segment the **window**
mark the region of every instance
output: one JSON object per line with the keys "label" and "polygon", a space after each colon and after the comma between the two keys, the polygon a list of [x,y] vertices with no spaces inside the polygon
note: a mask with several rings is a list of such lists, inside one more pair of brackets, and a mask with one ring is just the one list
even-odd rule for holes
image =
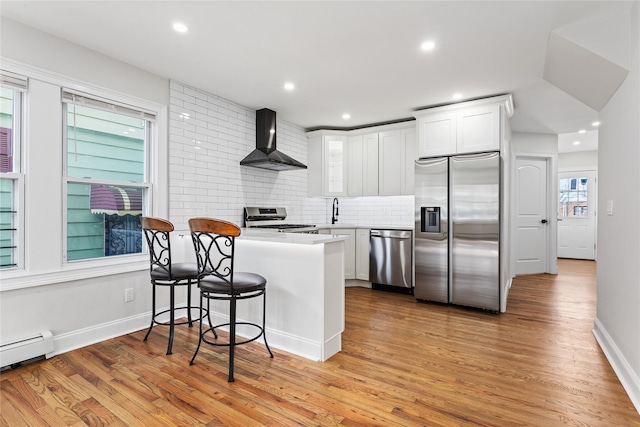
{"label": "window", "polygon": [[27,89],[27,78],[0,70],[0,269],[16,268],[20,267],[22,232],[20,225],[22,217],[21,201],[23,194],[23,178],[20,165],[22,118],[22,100],[23,94]]}
{"label": "window", "polygon": [[561,178],[559,184],[560,191],[559,196],[559,207],[560,217],[564,218],[585,217],[589,217],[588,206],[588,188],[589,182],[588,178],[573,177],[569,178]]}
{"label": "window", "polygon": [[150,185],[148,177],[148,146],[155,117],[151,113],[63,89],[63,106],[66,153],[65,165],[66,215],[66,237],[65,260],[72,261],[141,253],[143,249],[140,218],[148,203]]}

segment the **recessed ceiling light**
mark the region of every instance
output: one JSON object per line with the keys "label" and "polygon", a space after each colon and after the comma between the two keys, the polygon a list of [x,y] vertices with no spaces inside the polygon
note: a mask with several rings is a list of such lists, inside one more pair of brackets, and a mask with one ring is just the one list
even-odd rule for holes
{"label": "recessed ceiling light", "polygon": [[456,93],[452,95],[452,99],[454,100],[458,100],[462,99],[463,95],[460,93]]}
{"label": "recessed ceiling light", "polygon": [[580,141],[575,141],[574,140],[573,145],[579,145],[580,143]]}
{"label": "recessed ceiling light", "polygon": [[291,82],[286,82],[283,87],[284,87],[285,90],[290,91],[294,90],[295,88],[295,84]]}
{"label": "recessed ceiling light", "polygon": [[426,41],[421,44],[421,50],[424,51],[430,51],[434,49],[435,47],[435,42],[433,41]]}
{"label": "recessed ceiling light", "polygon": [[597,127],[601,124],[600,123],[599,121],[596,121],[592,123],[592,126]]}
{"label": "recessed ceiling light", "polygon": [[347,120],[351,118],[351,115],[347,113],[346,113],[342,115],[342,118],[345,120]]}
{"label": "recessed ceiling light", "polygon": [[587,130],[582,129],[577,132],[581,134],[586,133],[586,131]]}
{"label": "recessed ceiling light", "polygon": [[173,24],[173,29],[177,32],[181,33],[185,33],[188,31],[188,27],[184,24],[179,22],[177,22]]}

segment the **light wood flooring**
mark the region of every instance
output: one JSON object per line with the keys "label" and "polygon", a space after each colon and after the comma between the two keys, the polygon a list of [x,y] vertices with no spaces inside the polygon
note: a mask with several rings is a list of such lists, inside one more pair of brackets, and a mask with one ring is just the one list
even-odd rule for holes
{"label": "light wood flooring", "polygon": [[346,289],[346,320],[342,351],[325,363],[313,362],[274,349],[275,359],[270,359],[263,345],[256,342],[237,348],[235,383],[227,383],[227,352],[205,345],[192,367],[188,363],[197,343],[197,328],[178,327],[172,355],[166,357],[166,328],[156,328],[145,343],[143,330],[0,374],[1,426],[170,426],[333,425],[356,426],[640,426],[640,417],[591,334],[595,313],[595,262],[560,260],[560,274],[518,277],[512,286],[507,313],[496,315],[478,310],[435,304],[418,303],[410,296],[358,288]]}

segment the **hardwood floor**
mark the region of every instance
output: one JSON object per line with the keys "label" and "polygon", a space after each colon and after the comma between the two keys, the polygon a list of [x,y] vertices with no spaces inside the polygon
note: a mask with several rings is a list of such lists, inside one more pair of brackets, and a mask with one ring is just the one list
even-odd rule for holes
{"label": "hardwood floor", "polygon": [[435,304],[418,303],[410,296],[352,287],[346,290],[346,320],[342,351],[325,363],[313,362],[274,349],[275,359],[270,359],[263,345],[254,343],[237,348],[236,383],[227,383],[227,354],[219,349],[204,345],[192,367],[188,363],[197,343],[196,328],[178,327],[172,356],[166,356],[166,330],[159,328],[143,343],[144,331],[120,337],[0,374],[2,426],[73,426],[90,425],[131,426],[299,425],[498,426],[522,425],[537,426],[640,426],[639,416],[591,334],[595,312],[595,262],[561,260],[559,276],[539,275],[516,278],[512,286],[507,313],[498,315],[471,309]]}

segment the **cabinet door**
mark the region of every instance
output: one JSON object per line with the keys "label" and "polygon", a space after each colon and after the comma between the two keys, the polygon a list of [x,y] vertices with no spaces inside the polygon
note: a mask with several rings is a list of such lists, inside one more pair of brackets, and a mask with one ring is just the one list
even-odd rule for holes
{"label": "cabinet door", "polygon": [[393,131],[383,132],[379,133],[379,195],[400,195],[402,192],[402,169],[403,171],[401,131],[398,129]]}
{"label": "cabinet door", "polygon": [[350,236],[344,241],[345,270],[345,279],[355,279],[356,261],[356,254],[355,229],[338,229],[340,230],[335,230],[335,234],[346,235]]}
{"label": "cabinet door", "polygon": [[327,234],[344,235],[348,236],[344,243],[344,251],[345,279],[355,279],[356,270],[356,240],[355,229],[319,229],[317,234]]}
{"label": "cabinet door", "polygon": [[377,196],[379,192],[379,137],[378,132],[373,134],[364,135],[363,140],[362,165],[362,183],[363,187],[362,192],[362,196]]}
{"label": "cabinet door", "polygon": [[364,164],[363,159],[363,135],[349,137],[348,142],[348,195],[354,197],[363,195],[363,175],[364,177],[363,168]]}
{"label": "cabinet door", "polygon": [[488,151],[496,151],[500,149],[500,124],[499,119],[500,107],[497,105],[490,105],[481,107],[465,109],[457,112],[457,153],[468,153]]}
{"label": "cabinet door", "polygon": [[356,279],[369,281],[370,243],[370,229],[356,229]]}
{"label": "cabinet door", "polygon": [[324,181],[323,177],[324,173],[324,159],[323,140],[322,136],[308,137],[307,177],[307,181],[308,197],[319,197],[324,196]]}
{"label": "cabinet door", "polygon": [[324,139],[324,195],[328,197],[347,196],[347,163],[346,142],[347,138],[343,136],[325,136]]}
{"label": "cabinet door", "polygon": [[426,116],[418,119],[418,138],[419,142],[418,151],[418,157],[431,157],[435,156],[456,154],[456,112],[449,112],[447,113],[438,113]]}
{"label": "cabinet door", "polygon": [[402,158],[403,162],[402,171],[401,194],[405,195],[414,195],[414,181],[416,152],[416,131],[415,127],[407,129],[403,129],[401,132],[402,147]]}

